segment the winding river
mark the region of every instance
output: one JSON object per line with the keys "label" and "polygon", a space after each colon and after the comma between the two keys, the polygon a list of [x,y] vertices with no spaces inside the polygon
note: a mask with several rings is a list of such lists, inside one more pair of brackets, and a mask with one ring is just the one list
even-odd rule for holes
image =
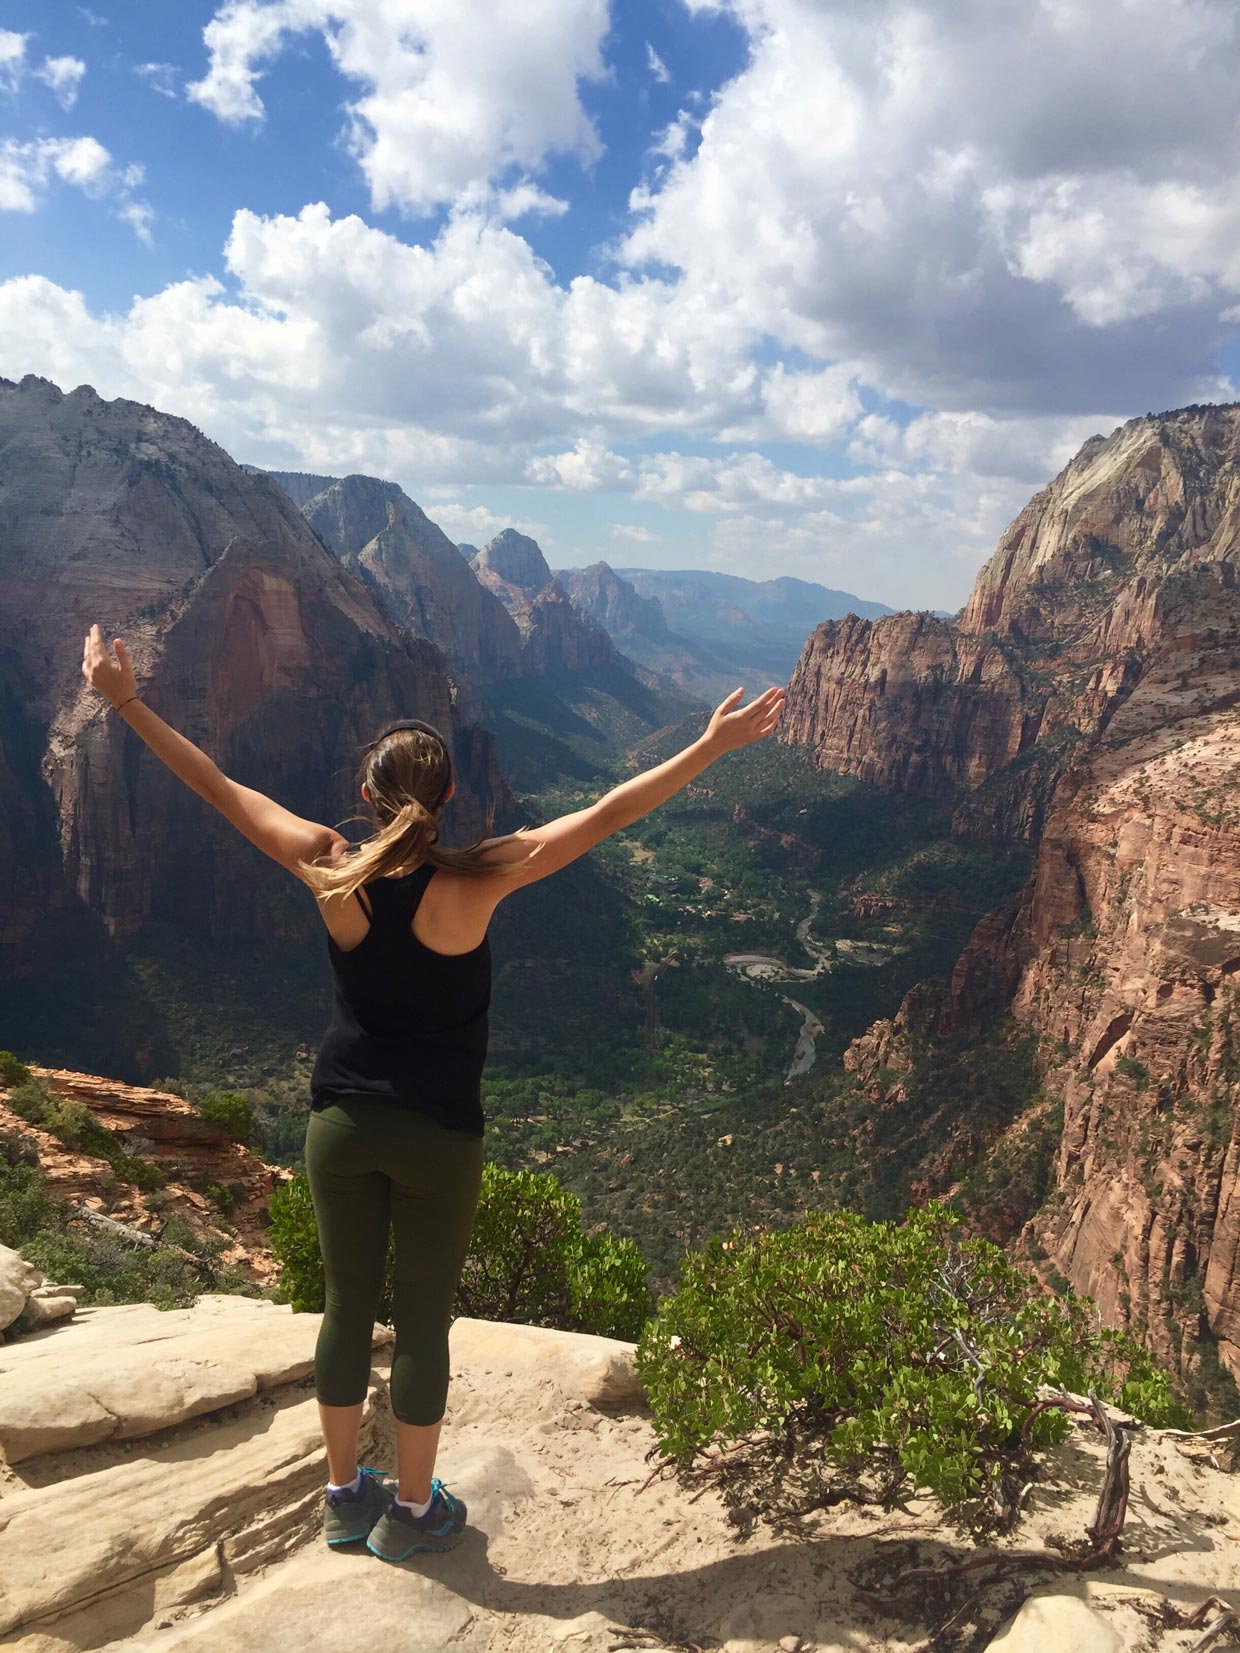
{"label": "winding river", "polygon": [[[810,893],[809,911],[796,925],[795,938],[815,960],[813,968],[791,966],[781,959],[770,955],[737,952],[724,955],[723,964],[752,981],[791,982],[815,979],[830,972],[838,955],[862,964],[880,963],[890,950],[883,945],[840,938],[834,942],[834,954],[812,937],[811,931],[820,903],[819,893],[814,891]],[[816,1037],[824,1032],[823,1024],[815,1012],[791,996],[781,993],[780,998],[802,1016],[802,1024],[785,1082],[809,1071],[816,1058]]]}

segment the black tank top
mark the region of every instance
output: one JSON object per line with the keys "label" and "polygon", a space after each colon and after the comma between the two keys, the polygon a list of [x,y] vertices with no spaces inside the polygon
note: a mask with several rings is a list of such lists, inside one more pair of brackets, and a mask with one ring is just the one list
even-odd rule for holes
{"label": "black tank top", "polygon": [[342,1097],[362,1095],[388,1098],[396,1105],[418,1109],[449,1127],[482,1136],[481,1077],[487,1051],[492,959],[488,937],[465,955],[444,955],[426,947],[412,934],[412,918],[436,869],[425,864],[400,878],[380,877],[365,885],[372,916],[368,933],[357,946],[344,952],[328,935],[334,997],[332,1017],[321,1044],[310,1080],[311,1108],[316,1110]]}

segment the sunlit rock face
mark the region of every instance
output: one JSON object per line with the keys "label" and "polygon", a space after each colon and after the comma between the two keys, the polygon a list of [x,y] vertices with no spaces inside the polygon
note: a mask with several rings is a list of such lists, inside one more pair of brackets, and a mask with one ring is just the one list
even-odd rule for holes
{"label": "sunlit rock face", "polygon": [[209,934],[310,931],[319,921],[305,901],[294,907],[270,863],[169,772],[80,677],[83,636],[93,622],[126,639],[145,699],[235,779],[270,793],[301,816],[336,822],[357,812],[355,776],[361,749],[385,721],[402,714],[426,717],[454,736],[461,778],[458,829],[470,836],[482,822],[484,791],[503,792],[488,739],[476,726],[469,700],[454,690],[441,649],[401,630],[368,584],[327,549],[286,493],[266,476],[245,470],[187,421],[123,399],[105,401],[85,384],[67,395],[47,380],[29,375],[18,384],[0,380],[0,662],[0,942],[26,941],[56,910],[77,902],[114,938],[132,933],[151,915],[204,926]]}
{"label": "sunlit rock face", "polygon": [[811,746],[819,764],[902,790],[943,797],[995,780],[994,797],[973,799],[971,808],[1000,835],[1035,836],[1041,828],[1052,784],[1082,740],[1095,738],[1168,640],[1171,617],[1193,591],[1231,593],[1235,581],[1240,515],[1240,407],[1197,408],[1128,422],[1108,438],[1094,437],[1014,521],[981,571],[966,607],[954,622],[919,614],[826,622],[810,636],[791,683],[781,737]]}
{"label": "sunlit rock face", "polygon": [[[957,622],[910,615],[821,626],[809,641],[792,686],[785,737],[810,743],[819,762],[890,787],[959,799],[958,826],[1036,842],[1035,869],[1021,901],[983,921],[958,964],[935,1027],[960,1032],[1003,1006],[1038,1036],[1038,1067],[1065,1110],[1053,1192],[1022,1238],[1117,1323],[1136,1322],[1162,1358],[1191,1371],[1212,1335],[1222,1362],[1240,1377],[1240,1142],[1236,1133],[1240,1040],[1240,594],[1237,590],[1239,408],[1230,405],[1138,419],[1089,444],[1010,526]],[[869,1050],[860,1041],[845,1063],[865,1071]]]}

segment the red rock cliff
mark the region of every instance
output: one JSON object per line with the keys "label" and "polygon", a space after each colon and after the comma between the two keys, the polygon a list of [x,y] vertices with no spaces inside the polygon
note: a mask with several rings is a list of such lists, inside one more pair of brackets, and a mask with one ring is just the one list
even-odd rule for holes
{"label": "red rock cliff", "polygon": [[[785,737],[811,743],[819,762],[888,786],[962,797],[959,823],[976,827],[980,810],[1038,844],[1033,874],[1021,902],[984,920],[958,964],[934,1031],[966,1031],[1009,1005],[1018,1024],[1035,1034],[1046,1089],[1065,1104],[1053,1191],[1023,1236],[1115,1323],[1136,1323],[1161,1357],[1191,1372],[1215,1342],[1222,1362],[1240,1379],[1240,810],[1240,610],[1236,565],[1240,510],[1240,406],[1136,419],[1105,440],[1095,438],[1008,529],[957,622],[907,615],[821,626],[808,643],[794,680]],[[855,1044],[844,1065],[864,1075],[905,1015]]]}

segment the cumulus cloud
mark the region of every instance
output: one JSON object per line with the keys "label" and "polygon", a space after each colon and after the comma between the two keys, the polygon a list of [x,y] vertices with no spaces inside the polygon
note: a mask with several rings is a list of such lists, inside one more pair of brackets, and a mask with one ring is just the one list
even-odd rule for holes
{"label": "cumulus cloud", "polygon": [[0,210],[33,212],[51,179],[57,177],[90,193],[100,193],[112,172],[109,151],[91,136],[69,139],[40,139],[23,143],[13,139],[0,141]]}
{"label": "cumulus cloud", "polygon": [[[689,0],[693,9],[729,10],[751,34],[750,60],[703,117],[699,147],[633,193],[639,221],[623,245],[625,259],[681,269],[685,283],[742,312],[780,344],[825,361],[854,360],[867,382],[917,405],[995,413],[1082,412],[1098,404],[1100,384],[1121,406],[1166,406],[1207,382],[1222,337],[1218,314],[1240,288],[1240,222],[1231,156],[1240,98],[1235,70],[1239,15],[1230,0],[1183,0],[1170,15],[1161,0],[1125,0],[1120,27],[1114,8],[1052,0],[877,0],[863,8],[801,0]],[[1167,86],[1193,87],[1192,95],[1167,99]]]}
{"label": "cumulus cloud", "polygon": [[187,86],[187,95],[230,124],[258,121],[265,112],[257,83],[291,36],[304,31],[320,32],[341,74],[364,89],[348,108],[347,143],[366,176],[375,208],[400,207],[423,214],[469,190],[510,173],[535,171],[551,153],[573,153],[588,161],[600,153],[598,133],[579,101],[578,82],[603,77],[602,44],[608,25],[607,0],[533,0],[519,7],[487,5],[484,0],[228,0],[203,31],[210,59],[206,75]]}
{"label": "cumulus cloud", "polygon": [[69,110],[76,102],[81,81],[86,71],[86,64],[80,59],[68,55],[45,58],[40,66],[32,71],[34,77],[49,86],[63,109]]}
{"label": "cumulus cloud", "polygon": [[13,139],[0,140],[0,211],[35,212],[54,179],[78,188],[92,198],[111,200],[115,214],[127,222],[144,243],[151,244],[150,223],[154,215],[152,208],[132,194],[144,177],[143,167],[135,163],[121,168],[114,164],[108,150],[92,136],[70,138],[44,138],[23,142]]}
{"label": "cumulus cloud", "polygon": [[83,60],[70,55],[46,57],[36,66],[27,54],[27,47],[32,35],[0,28],[0,90],[15,94],[27,77],[40,81],[50,89],[63,108],[71,109],[76,101],[81,81],[87,70]]}

